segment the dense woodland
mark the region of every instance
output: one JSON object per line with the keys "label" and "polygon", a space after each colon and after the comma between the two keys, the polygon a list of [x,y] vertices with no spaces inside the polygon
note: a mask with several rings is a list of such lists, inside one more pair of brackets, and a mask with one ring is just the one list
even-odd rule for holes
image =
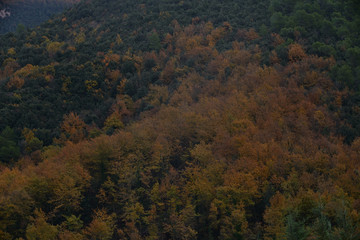
{"label": "dense woodland", "polygon": [[360,10],[357,1],[317,0],[298,1],[280,0],[243,1],[225,0],[180,1],[160,0],[84,0],[74,7],[33,29],[21,27],[0,37],[0,239],[36,240],[119,239],[223,239],[360,240]]}

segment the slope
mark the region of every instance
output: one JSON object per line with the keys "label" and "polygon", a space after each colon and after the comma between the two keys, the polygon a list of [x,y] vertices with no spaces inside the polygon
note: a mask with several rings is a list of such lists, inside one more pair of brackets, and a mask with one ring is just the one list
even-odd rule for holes
{"label": "slope", "polygon": [[[78,239],[264,239],[302,237],[318,238],[326,233],[331,239],[356,239],[359,233],[358,203],[359,195],[359,139],[350,147],[342,143],[342,139],[335,136],[337,115],[329,110],[327,105],[336,104],[336,97],[343,93],[335,89],[328,72],[335,60],[306,55],[299,45],[292,45],[288,54],[293,61],[284,67],[276,63],[265,67],[260,64],[261,52],[255,41],[247,41],[247,45],[234,40],[230,49],[219,51],[215,47],[217,42],[232,34],[228,24],[214,29],[210,23],[195,23],[184,27],[178,26],[158,52],[151,51],[125,57],[135,60],[145,59],[139,75],[163,67],[159,78],[162,84],[151,84],[147,95],[142,99],[148,110],[142,113],[139,120],[128,124],[123,130],[119,120],[134,111],[128,97],[120,85],[116,103],[112,107],[113,113],[106,123],[108,128],[118,128],[111,136],[102,134],[89,140],[79,139],[84,126],[76,115],[69,114],[62,125],[64,142],[46,148],[23,159],[13,169],[5,168],[0,174],[2,234],[8,237]],[[31,149],[34,136],[27,135],[26,144]],[[176,88],[167,87],[176,80]],[[110,54],[109,59],[117,58]]]}
{"label": "slope", "polygon": [[[135,101],[146,94],[149,83],[158,80],[159,71],[137,80],[135,72],[134,62],[120,59],[113,61],[108,67],[104,62],[107,54],[112,53],[122,56],[140,51],[153,50],[157,51],[167,32],[171,32],[172,27],[171,22],[176,19],[182,24],[190,24],[193,18],[199,14],[201,21],[212,20],[217,26],[231,16],[232,24],[248,26],[260,25],[265,19],[254,22],[251,18],[259,18],[260,14],[256,14],[255,8],[260,12],[266,12],[266,7],[248,1],[239,8],[230,1],[220,4],[215,1],[204,1],[168,2],[164,1],[145,4],[141,1],[93,1],[81,4],[65,14],[51,21],[34,31],[8,34],[1,38],[2,86],[1,115],[0,130],[8,126],[17,129],[25,127],[38,129],[37,135],[48,145],[57,134],[53,130],[58,127],[63,115],[73,111],[78,113],[87,124],[93,123],[101,127],[116,96],[116,87],[124,77],[129,79],[126,87],[128,95]],[[16,72],[27,66],[40,67],[42,73],[32,77],[24,73],[19,84]],[[95,94],[87,88],[90,83],[97,84],[96,89],[102,94]],[[224,41],[218,45],[224,48],[229,47],[229,42]],[[122,74],[109,76],[110,72],[116,71]],[[229,14],[218,14],[218,8]],[[246,12],[255,12],[253,16],[248,16]],[[49,76],[47,81],[44,76]],[[103,79],[109,79],[108,83]]]}
{"label": "slope", "polygon": [[47,20],[53,15],[60,12],[74,4],[79,2],[79,0],[5,0],[0,3],[0,11],[4,14],[0,14],[0,35],[6,33],[10,31],[15,31],[18,27],[20,23],[20,27],[34,27]]}
{"label": "slope", "polygon": [[[333,75],[333,67],[346,62],[342,57],[311,52],[312,40],[296,33],[285,38],[286,31],[270,32],[271,26],[266,25],[272,13],[267,8],[276,2],[243,1],[237,8],[234,1],[95,1],[83,2],[73,9],[33,30],[4,35],[1,39],[2,84],[1,107],[2,141],[12,149],[13,157],[7,152],[1,155],[3,163],[0,178],[0,233],[3,239],[23,238],[30,239],[328,239],[359,239],[360,142],[355,133],[346,144],[347,135],[338,131],[340,125],[350,125],[341,118],[345,100],[357,91],[339,85]],[[14,146],[15,138],[12,127],[20,138],[21,156]],[[291,20],[291,10],[277,9],[286,12]],[[289,1],[276,1],[285,5]]]}

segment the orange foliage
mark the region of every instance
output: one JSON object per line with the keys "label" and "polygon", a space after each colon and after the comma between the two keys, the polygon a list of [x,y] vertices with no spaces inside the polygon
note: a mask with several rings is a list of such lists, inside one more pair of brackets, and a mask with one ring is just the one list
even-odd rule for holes
{"label": "orange foliage", "polygon": [[264,215],[264,219],[267,224],[265,228],[266,232],[265,239],[281,239],[284,237],[285,233],[285,226],[283,221],[285,212],[284,210],[286,201],[284,196],[277,192],[272,198],[270,201],[271,207],[266,210]]}
{"label": "orange foliage", "polygon": [[280,35],[276,33],[272,33],[271,36],[273,40],[273,46],[275,47],[280,45],[284,43],[285,41]]}
{"label": "orange foliage", "polygon": [[[214,48],[215,44],[232,30],[228,23],[214,29],[211,23],[196,23],[184,28],[173,20],[174,33],[165,38],[166,44],[175,46],[169,57],[163,48],[159,52],[135,53],[129,50],[121,59],[113,53],[98,53],[104,60],[104,65],[108,67],[110,62],[133,61],[140,77],[149,59],[157,64],[146,71],[160,72],[160,83],[150,84],[148,94],[136,102],[125,93],[126,81],[125,77],[118,86],[119,93],[109,109],[110,115],[105,122],[104,130],[118,129],[111,137],[104,134],[86,141],[87,127],[76,113],[65,114],[61,129],[62,135],[58,141],[63,147],[44,150],[40,163],[36,166],[30,163],[22,169],[4,169],[0,176],[0,189],[5,197],[0,202],[10,209],[12,202],[17,206],[16,213],[23,211],[28,214],[32,201],[44,201],[56,220],[62,219],[60,213],[82,212],[81,207],[91,204],[102,209],[94,211],[91,222],[80,232],[90,238],[110,239],[118,237],[140,239],[194,238],[201,236],[228,239],[239,236],[250,240],[256,230],[263,233],[265,239],[284,239],[286,233],[287,217],[290,213],[303,214],[311,224],[317,223],[314,216],[317,211],[333,220],[338,212],[333,209],[342,209],[351,213],[345,216],[356,229],[360,209],[359,172],[360,140],[356,139],[351,146],[345,146],[337,135],[336,123],[340,121],[337,114],[329,110],[328,105],[341,105],[341,97],[346,93],[336,91],[328,74],[335,60],[309,56],[299,44],[289,45],[289,63],[284,66],[279,64],[279,60],[275,51],[271,53],[270,60],[273,66],[263,66],[260,61],[261,53],[259,46],[251,45],[246,48],[244,43],[233,42],[231,48],[221,52]],[[121,77],[120,70],[105,69],[106,76],[114,82]],[[251,28],[243,37],[249,41],[259,38]],[[35,198],[40,191],[38,185],[46,190],[45,201]],[[278,45],[284,43],[279,35],[273,34],[274,44]],[[95,88],[97,82],[87,81],[89,89]],[[325,211],[318,207],[323,201],[326,206]],[[144,106],[151,110],[138,113]],[[69,79],[64,82],[64,91],[69,83]],[[83,201],[88,196],[94,203]],[[310,233],[309,238],[316,238],[316,233]],[[72,235],[65,230],[61,236]],[[22,72],[33,68],[29,65]],[[263,222],[256,223],[254,217]],[[136,121],[129,116],[137,116]]]}
{"label": "orange foliage", "polygon": [[170,59],[166,64],[161,74],[160,79],[164,84],[169,84],[173,79],[175,71],[175,64],[176,60],[174,59]]}
{"label": "orange foliage", "polygon": [[66,141],[70,141],[76,143],[77,143],[84,139],[86,135],[86,125],[80,118],[76,113],[71,112],[70,114],[64,116],[64,119],[61,125],[62,134],[59,140],[61,143],[65,143]]}
{"label": "orange foliage", "polygon": [[257,33],[254,28],[250,28],[249,30],[240,29],[238,30],[237,35],[238,37],[246,40],[247,41],[252,41],[257,39],[261,37]]}
{"label": "orange foliage", "polygon": [[18,76],[12,76],[8,82],[6,86],[9,89],[15,88],[18,89],[22,88],[22,86],[23,86],[25,82],[24,79]]}
{"label": "orange foliage", "polygon": [[289,47],[289,51],[288,54],[289,60],[293,62],[298,61],[306,57],[306,54],[301,45],[300,45],[296,43],[295,44],[291,44]]}

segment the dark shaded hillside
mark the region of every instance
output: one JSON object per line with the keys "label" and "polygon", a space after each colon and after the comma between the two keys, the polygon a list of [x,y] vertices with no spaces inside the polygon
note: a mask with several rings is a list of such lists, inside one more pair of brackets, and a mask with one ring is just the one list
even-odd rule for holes
{"label": "dark shaded hillside", "polygon": [[[37,134],[48,145],[59,132],[53,130],[58,127],[63,115],[72,111],[79,113],[88,125],[93,123],[101,127],[115,98],[116,87],[123,78],[127,79],[126,92],[135,102],[147,94],[149,84],[158,81],[159,72],[149,73],[137,79],[134,62],[122,59],[104,64],[104,58],[109,51],[121,56],[147,50],[159,51],[168,33],[172,34],[177,24],[186,25],[195,22],[204,22],[211,21],[216,27],[227,21],[233,30],[231,35],[215,44],[218,50],[229,49],[233,39],[252,39],[251,33],[246,33],[251,27],[261,36],[256,40],[263,52],[262,63],[269,64],[273,57],[277,57],[280,63],[285,64],[289,61],[287,53],[288,46],[294,42],[300,42],[309,53],[326,57],[334,56],[337,63],[330,73],[334,82],[339,88],[349,88],[349,93],[342,96],[343,106],[338,110],[344,123],[338,127],[338,134],[345,136],[347,142],[351,142],[360,132],[359,112],[355,109],[360,105],[358,100],[359,92],[358,62],[359,56],[358,27],[359,17],[350,0],[345,4],[335,1],[322,1],[320,5],[311,1],[300,1],[291,6],[285,1],[246,1],[236,2],[229,0],[220,2],[216,1],[107,1],[95,1],[85,1],[63,15],[46,23],[34,31],[19,30],[15,35],[9,34],[1,38],[2,85],[0,130],[8,126],[19,130],[24,127],[40,129]],[[42,75],[50,77],[52,81],[47,81],[42,78],[35,77],[30,81],[15,85],[7,83],[13,74],[28,64],[51,69]],[[100,95],[89,92],[87,84],[94,80]],[[108,87],[102,79],[109,79],[109,74],[117,70],[120,74],[115,75]],[[313,25],[314,20],[319,26]]]}
{"label": "dark shaded hillside", "polygon": [[0,4],[0,9],[7,13],[0,17],[0,35],[8,32],[12,32],[16,30],[20,24],[26,27],[34,27],[49,19],[53,15],[61,12],[75,3],[80,1],[78,0],[50,0],[46,1],[40,0],[11,0],[7,1],[2,1]]}
{"label": "dark shaded hillside", "polygon": [[[44,24],[38,29],[33,32],[20,32],[16,34],[9,34],[1,38],[1,59],[3,67],[2,105],[1,109],[3,113],[0,122],[0,129],[9,126],[13,128],[27,127],[39,129],[38,133],[40,138],[48,144],[57,132],[52,130],[58,127],[63,115],[71,111],[78,112],[88,124],[94,123],[100,127],[107,116],[110,107],[115,100],[116,87],[124,77],[129,79],[126,85],[126,91],[134,101],[144,96],[150,83],[159,82],[159,71],[147,73],[138,80],[133,60],[119,59],[115,61],[105,60],[110,51],[121,56],[127,53],[131,54],[141,51],[152,50],[159,51],[166,33],[174,31],[174,19],[180,24],[189,24],[193,21],[205,22],[209,20],[213,21],[215,25],[222,25],[224,21],[229,20],[233,26],[242,26],[246,27],[259,26],[265,22],[266,16],[259,13],[266,13],[267,5],[246,0],[241,6],[230,1],[226,1],[220,4],[216,1],[191,1],[181,2],[165,1],[160,3],[152,2],[145,4],[141,1],[93,1],[80,4],[72,10],[52,21]],[[43,78],[35,78],[24,82],[21,87],[14,86],[9,88],[8,77],[5,68],[14,73],[28,64],[35,66],[46,66],[53,70],[41,76],[51,74],[51,81],[47,81]],[[96,87],[101,94],[95,94],[87,90],[86,81],[96,81]],[[231,46],[229,40],[235,38],[236,30],[228,39],[218,43],[220,48],[227,48]],[[109,73],[116,71],[122,73],[112,77],[111,83],[106,84],[103,79],[109,79]],[[9,49],[14,49],[14,55],[9,54]],[[67,92],[64,91],[64,84],[67,84]],[[217,14],[220,9],[225,14]],[[103,61],[111,61],[105,65]],[[14,97],[21,96],[21,100]],[[255,13],[249,16],[248,12]]]}

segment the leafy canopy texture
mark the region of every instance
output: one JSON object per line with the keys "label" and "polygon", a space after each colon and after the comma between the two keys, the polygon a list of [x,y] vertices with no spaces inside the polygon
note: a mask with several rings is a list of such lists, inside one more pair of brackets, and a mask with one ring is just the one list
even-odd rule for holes
{"label": "leafy canopy texture", "polygon": [[356,3],[351,1],[294,1],[245,1],[241,5],[236,1],[139,1],[87,0],[34,29],[23,29],[0,37],[0,145],[0,239],[153,239],[360,239],[360,140],[357,127],[359,111],[357,81],[357,24]]}

